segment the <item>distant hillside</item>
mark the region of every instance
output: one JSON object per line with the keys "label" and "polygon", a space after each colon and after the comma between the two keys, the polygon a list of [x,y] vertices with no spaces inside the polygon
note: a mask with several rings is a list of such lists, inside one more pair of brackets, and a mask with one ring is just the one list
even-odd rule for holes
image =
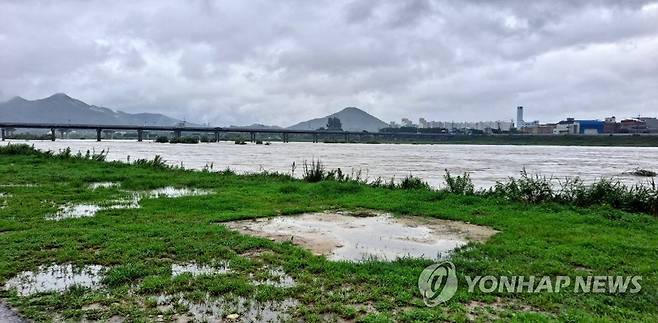
{"label": "distant hillside", "polygon": [[293,130],[315,130],[326,126],[329,117],[335,117],[339,118],[342,124],[342,129],[346,131],[361,131],[365,130],[371,132],[378,132],[379,130],[388,126],[386,123],[362,110],[352,107],[348,107],[338,112],[322,118],[318,118],[302,122],[287,128]]}
{"label": "distant hillside", "polygon": [[72,98],[65,94],[59,93],[46,98],[37,100],[28,100],[18,97],[6,102],[0,104],[0,121],[11,122],[56,123],[89,124],[100,124],[153,125],[165,126],[176,125],[182,121],[161,114],[145,113],[131,114],[119,111],[117,112],[107,108],[87,104],[79,100]]}
{"label": "distant hillside", "polygon": [[227,128],[246,129],[254,129],[269,130],[273,130],[282,129],[281,127],[277,126],[264,125],[262,124],[255,123],[247,126],[238,126],[232,125]]}

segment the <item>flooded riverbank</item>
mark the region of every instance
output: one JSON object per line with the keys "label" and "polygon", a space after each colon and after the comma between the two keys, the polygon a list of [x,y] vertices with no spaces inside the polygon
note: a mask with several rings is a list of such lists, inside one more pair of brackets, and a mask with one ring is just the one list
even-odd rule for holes
{"label": "flooded riverbank", "polygon": [[128,141],[59,140],[55,142],[45,141],[15,141],[11,143],[26,143],[42,150],[57,150],[71,147],[72,151],[109,151],[108,160],[126,161],[141,158],[150,159],[159,154],[171,165],[183,165],[187,168],[202,169],[211,165],[214,170],[231,169],[240,172],[276,171],[291,174],[293,161],[297,167],[294,175],[299,176],[305,160],[319,159],[330,169],[340,168],[347,174],[361,172],[361,176],[374,180],[379,177],[388,180],[393,177],[400,179],[410,174],[420,177],[436,187],[443,185],[444,170],[448,169],[454,174],[469,172],[476,187],[490,187],[497,181],[516,175],[525,167],[530,172],[559,178],[578,176],[589,182],[604,177],[616,177],[627,183],[645,182],[646,178],[633,176],[627,173],[636,168],[658,170],[658,148],[537,146],[449,145],[368,144],[319,144],[295,142],[285,143],[274,142],[270,145],[236,145],[232,142],[202,143],[194,145]]}

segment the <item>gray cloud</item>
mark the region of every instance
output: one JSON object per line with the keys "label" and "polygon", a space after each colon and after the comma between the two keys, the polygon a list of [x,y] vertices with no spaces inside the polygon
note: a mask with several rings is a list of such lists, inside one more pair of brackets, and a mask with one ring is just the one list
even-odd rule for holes
{"label": "gray cloud", "polygon": [[131,112],[144,111],[164,113],[184,119],[221,125],[259,123],[288,125],[300,120],[330,113],[346,106],[359,106],[386,120],[423,117],[438,120],[512,119],[516,105],[526,105],[529,118],[551,121],[568,116],[599,118],[607,116],[658,115],[658,1],[598,1],[446,0],[270,1],[146,0],[135,3],[97,0],[24,1],[0,0],[0,101],[17,95],[35,99],[60,91],[89,102]]}

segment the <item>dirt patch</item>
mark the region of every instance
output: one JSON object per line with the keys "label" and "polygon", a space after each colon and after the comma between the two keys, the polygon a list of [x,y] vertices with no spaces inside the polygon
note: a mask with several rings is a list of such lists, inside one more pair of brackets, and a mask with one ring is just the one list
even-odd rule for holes
{"label": "dirt patch", "polygon": [[274,254],[271,250],[260,248],[253,248],[255,249],[250,249],[240,253],[240,256],[250,258],[259,258],[266,254]]}
{"label": "dirt patch", "polygon": [[356,216],[340,212],[311,213],[292,216],[283,216],[242,221],[227,222],[222,224],[246,234],[269,238],[278,241],[290,241],[310,249],[313,253],[326,256],[332,260],[341,260],[360,261],[369,259],[392,260],[403,257],[434,259],[442,259],[453,250],[471,241],[482,242],[498,232],[490,228],[461,222],[422,217],[408,216],[396,217],[386,213],[366,212],[374,216],[366,216],[362,211]]}

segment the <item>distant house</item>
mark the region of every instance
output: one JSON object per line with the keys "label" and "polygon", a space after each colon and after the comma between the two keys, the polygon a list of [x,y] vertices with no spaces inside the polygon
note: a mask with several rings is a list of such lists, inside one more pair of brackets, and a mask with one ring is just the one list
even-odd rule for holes
{"label": "distant house", "polygon": [[639,119],[625,119],[620,122],[620,132],[625,133],[643,133],[647,131],[647,126],[645,122],[643,120]]}
{"label": "distant house", "polygon": [[606,117],[604,123],[604,133],[611,134],[620,132],[619,131],[620,127],[620,123],[617,122],[615,116],[611,116],[613,117]]}
{"label": "distant house", "polygon": [[638,119],[644,123],[646,129],[646,132],[653,133],[658,133],[658,119],[653,117],[642,117]]}
{"label": "distant house", "polygon": [[534,127],[527,128],[523,128],[523,133],[538,135],[547,135],[554,134],[554,132],[557,126],[557,124],[552,123],[548,123],[546,124],[540,124]]}

